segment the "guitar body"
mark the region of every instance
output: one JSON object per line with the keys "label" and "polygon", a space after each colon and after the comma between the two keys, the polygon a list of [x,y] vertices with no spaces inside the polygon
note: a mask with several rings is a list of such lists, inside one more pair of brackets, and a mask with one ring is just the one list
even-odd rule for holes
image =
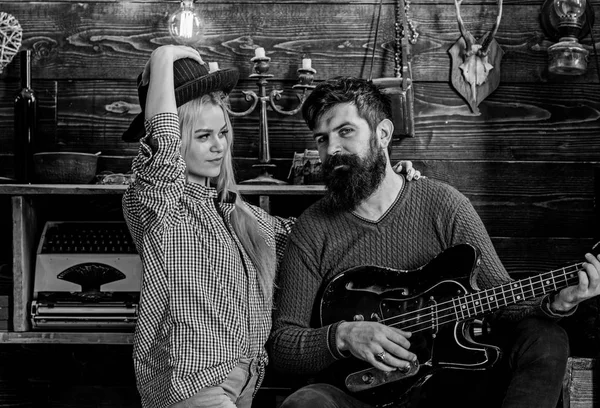
{"label": "guitar body", "polygon": [[439,369],[487,369],[500,359],[501,351],[497,347],[480,343],[475,340],[476,334],[482,330],[481,321],[474,319],[450,322],[443,318],[443,311],[453,298],[477,291],[470,283],[474,278],[473,274],[479,262],[479,251],[471,245],[461,244],[445,250],[425,266],[411,271],[404,271],[368,266],[353,268],[338,275],[325,287],[320,304],[320,318],[322,326],[341,321],[376,321],[413,332],[410,350],[417,355],[418,361],[408,373],[395,372],[387,374],[356,358],[341,360],[332,365],[326,374],[327,380],[358,398],[377,407],[397,405],[408,398]]}

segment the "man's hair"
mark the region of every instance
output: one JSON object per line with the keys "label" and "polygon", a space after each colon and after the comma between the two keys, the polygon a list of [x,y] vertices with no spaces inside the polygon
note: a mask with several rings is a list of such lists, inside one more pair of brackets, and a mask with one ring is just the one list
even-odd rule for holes
{"label": "man's hair", "polygon": [[303,104],[302,113],[304,119],[310,130],[314,130],[318,120],[335,106],[344,103],[350,103],[355,105],[359,115],[363,119],[367,121],[371,130],[374,131],[378,124],[384,119],[392,119],[391,103],[388,96],[382,93],[380,89],[371,81],[364,79],[352,77],[337,77],[318,84]]}

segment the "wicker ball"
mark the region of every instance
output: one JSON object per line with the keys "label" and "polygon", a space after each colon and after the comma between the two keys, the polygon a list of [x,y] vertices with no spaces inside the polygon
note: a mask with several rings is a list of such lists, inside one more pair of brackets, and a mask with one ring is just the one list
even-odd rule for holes
{"label": "wicker ball", "polygon": [[12,60],[17,53],[22,43],[22,29],[17,19],[13,16],[4,12],[0,12],[0,74],[4,69]]}

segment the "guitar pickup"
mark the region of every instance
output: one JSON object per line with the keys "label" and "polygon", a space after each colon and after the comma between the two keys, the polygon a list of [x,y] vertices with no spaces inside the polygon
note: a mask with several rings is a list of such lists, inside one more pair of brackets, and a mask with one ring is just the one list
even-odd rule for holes
{"label": "guitar pickup", "polygon": [[364,391],[383,385],[413,376],[419,371],[420,366],[418,361],[411,363],[409,370],[405,371],[396,370],[391,372],[385,372],[372,367],[361,371],[354,372],[346,377],[345,384],[347,389],[352,392],[357,392]]}

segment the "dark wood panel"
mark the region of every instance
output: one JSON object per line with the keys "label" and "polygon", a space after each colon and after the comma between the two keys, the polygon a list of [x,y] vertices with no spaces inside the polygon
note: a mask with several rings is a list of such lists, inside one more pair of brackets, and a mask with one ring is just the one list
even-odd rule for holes
{"label": "dark wood panel", "polygon": [[468,197],[482,219],[491,236],[502,237],[557,237],[600,238],[600,228],[595,185],[599,176],[598,165],[577,162],[567,163],[540,162],[534,163],[515,162],[457,161],[421,161],[416,160],[413,165],[424,174],[449,183]]}
{"label": "dark wood panel", "polygon": [[[503,85],[480,105],[482,113],[479,117],[471,114],[467,105],[448,84],[434,83],[418,83],[416,87],[416,137],[397,140],[394,145],[405,157],[420,159],[562,161],[567,160],[600,161],[600,84],[580,84],[567,88],[557,84],[541,87],[531,84]],[[132,155],[137,152],[137,145],[121,142],[121,135],[135,115],[115,109],[117,103],[139,108],[134,81],[89,81],[42,81],[38,82],[42,104],[39,140],[50,150],[69,150],[91,152],[101,151],[105,154]],[[300,114],[290,117],[268,111],[271,157],[291,160],[294,152],[314,148],[314,142]],[[258,154],[258,108],[251,116],[233,119],[235,135],[234,155],[238,158],[256,158]],[[1,162],[11,159],[13,142],[12,102],[6,102],[16,88],[14,84],[8,86],[0,84],[0,93],[7,97],[0,99],[0,154]],[[279,88],[285,90],[280,106],[291,110],[297,103],[290,82],[274,81],[270,89]],[[243,111],[247,105],[240,91],[257,89],[253,82],[245,80],[231,96],[234,111]]]}
{"label": "dark wood panel", "polygon": [[594,243],[594,239],[552,238],[502,238],[492,237],[492,240],[500,259],[505,267],[514,277],[519,278],[519,274],[539,274],[571,265],[583,261],[585,252],[589,252]]}
{"label": "dark wood panel", "polygon": [[[379,4],[379,0],[305,0],[301,1],[295,0],[228,0],[224,1],[218,0],[203,0],[202,3],[209,4],[268,4],[283,4],[287,3],[294,4],[341,4]],[[413,5],[440,4],[455,4],[452,0],[414,0],[410,2]],[[66,3],[113,3],[117,1],[127,1],[125,0],[54,0]],[[160,3],[165,5],[165,7],[175,8],[176,0],[134,0],[138,3]],[[505,5],[517,4],[526,5],[532,5],[539,4],[539,0],[503,0]],[[497,4],[497,0],[477,0],[470,3],[472,4],[486,5],[493,5]],[[39,3],[36,1],[14,0],[6,0],[2,3]],[[383,0],[384,5],[394,4],[398,0]]]}
{"label": "dark wood panel", "polygon": [[[237,66],[246,77],[251,71],[250,59],[256,46],[263,46],[272,60],[272,72],[277,78],[293,78],[303,56],[311,57],[319,79],[342,74],[368,76],[377,6],[376,2],[352,4],[345,2],[317,3],[212,3],[199,5],[206,18],[207,28],[206,36],[199,48],[206,59],[219,61],[222,66]],[[24,32],[24,46],[35,49],[33,68],[34,78],[112,78],[134,79],[152,50],[161,44],[172,43],[166,28],[167,15],[177,6],[163,2],[37,2],[34,7],[25,2],[6,3],[4,10],[20,19]],[[505,52],[501,67],[501,82],[588,82],[597,79],[593,57],[586,75],[569,79],[549,77],[546,68],[548,42],[539,24],[540,4],[505,4],[500,29],[496,37]],[[447,51],[460,37],[453,3],[439,4],[430,2],[411,7],[411,15],[420,34],[419,40],[413,47],[413,74],[416,81],[447,81],[449,77],[450,59]],[[393,76],[393,4],[386,2],[383,10],[374,68],[374,76]],[[469,30],[478,38],[493,25],[497,11],[488,1],[463,4],[462,15]],[[17,75],[14,62],[8,69],[8,75]],[[600,38],[600,28],[594,31]]]}
{"label": "dark wood panel", "polygon": [[548,84],[542,87],[522,84],[518,86],[502,85],[487,99],[480,104],[482,114],[478,116],[471,114],[468,108],[447,84],[419,84],[415,87],[416,95],[416,125],[417,137],[398,141],[401,149],[411,157],[422,156],[450,159],[472,158],[496,160],[598,160],[600,151],[597,146],[600,123],[600,88],[595,84],[570,87]]}

